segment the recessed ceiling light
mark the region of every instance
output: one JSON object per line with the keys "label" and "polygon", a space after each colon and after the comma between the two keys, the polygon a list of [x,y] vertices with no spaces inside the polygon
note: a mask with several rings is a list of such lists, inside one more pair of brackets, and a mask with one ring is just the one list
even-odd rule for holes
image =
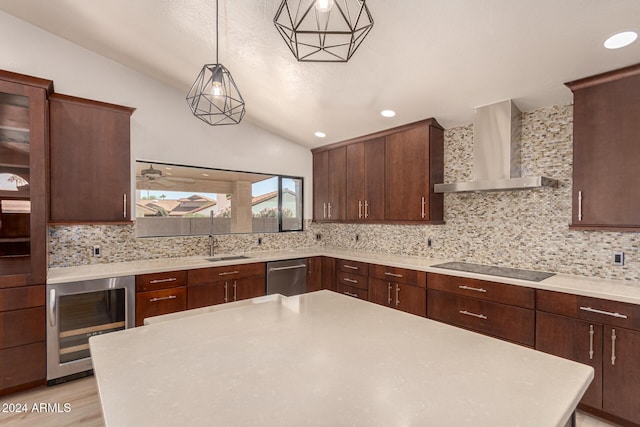
{"label": "recessed ceiling light", "polygon": [[388,110],[382,110],[380,114],[384,117],[393,117],[396,115],[395,111],[386,109]]}
{"label": "recessed ceiling light", "polygon": [[322,132],[318,131],[314,133],[315,136],[319,138],[325,138],[326,136],[326,134]]}
{"label": "recessed ceiling light", "polygon": [[610,37],[604,42],[604,46],[608,49],[616,49],[624,47],[629,45],[637,39],[638,35],[636,32],[630,31],[626,31],[615,34]]}

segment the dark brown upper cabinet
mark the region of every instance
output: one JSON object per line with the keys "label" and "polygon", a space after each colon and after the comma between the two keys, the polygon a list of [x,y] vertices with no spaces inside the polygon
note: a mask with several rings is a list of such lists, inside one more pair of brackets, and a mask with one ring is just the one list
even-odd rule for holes
{"label": "dark brown upper cabinet", "polygon": [[572,222],[570,228],[593,230],[628,231],[640,231],[640,175],[637,171],[640,158],[640,64],[572,82],[565,84],[574,92]]}
{"label": "dark brown upper cabinet", "polygon": [[126,107],[58,94],[53,94],[50,98],[50,223],[126,223],[131,221],[130,215],[132,200],[131,196],[130,117],[134,109]]}
{"label": "dark brown upper cabinet", "polygon": [[[434,184],[444,180],[444,162],[443,129],[434,118],[414,123],[319,148],[313,149],[314,207],[314,220],[323,221],[389,223],[420,223],[443,224],[443,194],[436,194],[433,190]],[[335,188],[344,189],[344,198],[330,197],[331,179]]]}
{"label": "dark brown upper cabinet", "polygon": [[319,221],[341,221],[345,219],[346,215],[346,147],[340,147],[335,149],[314,153],[313,160],[313,183],[314,193],[313,202],[314,220]]}
{"label": "dark brown upper cabinet", "polygon": [[378,138],[368,141],[353,144],[346,146],[347,159],[346,163],[347,191],[347,221],[378,221],[384,219],[384,192],[385,138]]}
{"label": "dark brown upper cabinet", "polygon": [[53,82],[46,80],[0,70],[0,174],[6,184],[0,186],[0,288],[44,283],[46,279],[47,172],[46,143],[48,135],[48,121],[47,98],[53,89]]}

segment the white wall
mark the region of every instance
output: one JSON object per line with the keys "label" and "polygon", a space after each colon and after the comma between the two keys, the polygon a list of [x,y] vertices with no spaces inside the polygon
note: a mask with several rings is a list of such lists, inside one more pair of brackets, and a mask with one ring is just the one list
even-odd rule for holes
{"label": "white wall", "polygon": [[[0,69],[53,80],[55,92],[133,107],[137,109],[132,117],[132,160],[140,159],[235,170],[293,175],[305,177],[305,218],[311,218],[312,189],[311,185],[312,159],[310,150],[250,124],[246,117],[240,125],[212,127],[192,116],[186,104],[185,97],[189,87],[178,90],[0,11]],[[248,102],[247,110],[249,115],[252,107]],[[195,78],[199,70],[193,70]]]}

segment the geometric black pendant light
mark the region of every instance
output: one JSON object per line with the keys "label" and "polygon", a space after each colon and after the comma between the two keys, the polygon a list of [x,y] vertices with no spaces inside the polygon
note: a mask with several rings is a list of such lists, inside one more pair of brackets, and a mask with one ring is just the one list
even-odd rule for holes
{"label": "geometric black pendant light", "polygon": [[216,0],[216,64],[205,64],[192,86],[186,98],[193,115],[211,125],[239,124],[245,113],[245,103],[228,69],[218,62],[218,0]]}
{"label": "geometric black pendant light", "polygon": [[374,22],[365,0],[283,0],[274,18],[274,24],[289,48],[298,61],[305,62],[347,62],[355,52],[366,36],[372,29]]}

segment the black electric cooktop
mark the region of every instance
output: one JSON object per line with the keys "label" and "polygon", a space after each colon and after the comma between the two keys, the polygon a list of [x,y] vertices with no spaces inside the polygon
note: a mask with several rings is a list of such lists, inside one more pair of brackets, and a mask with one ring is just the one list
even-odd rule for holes
{"label": "black electric cooktop", "polygon": [[482,274],[494,276],[504,277],[530,281],[539,282],[555,275],[554,273],[550,273],[537,271],[528,270],[494,266],[477,264],[462,262],[450,262],[442,264],[434,265],[432,267]]}

